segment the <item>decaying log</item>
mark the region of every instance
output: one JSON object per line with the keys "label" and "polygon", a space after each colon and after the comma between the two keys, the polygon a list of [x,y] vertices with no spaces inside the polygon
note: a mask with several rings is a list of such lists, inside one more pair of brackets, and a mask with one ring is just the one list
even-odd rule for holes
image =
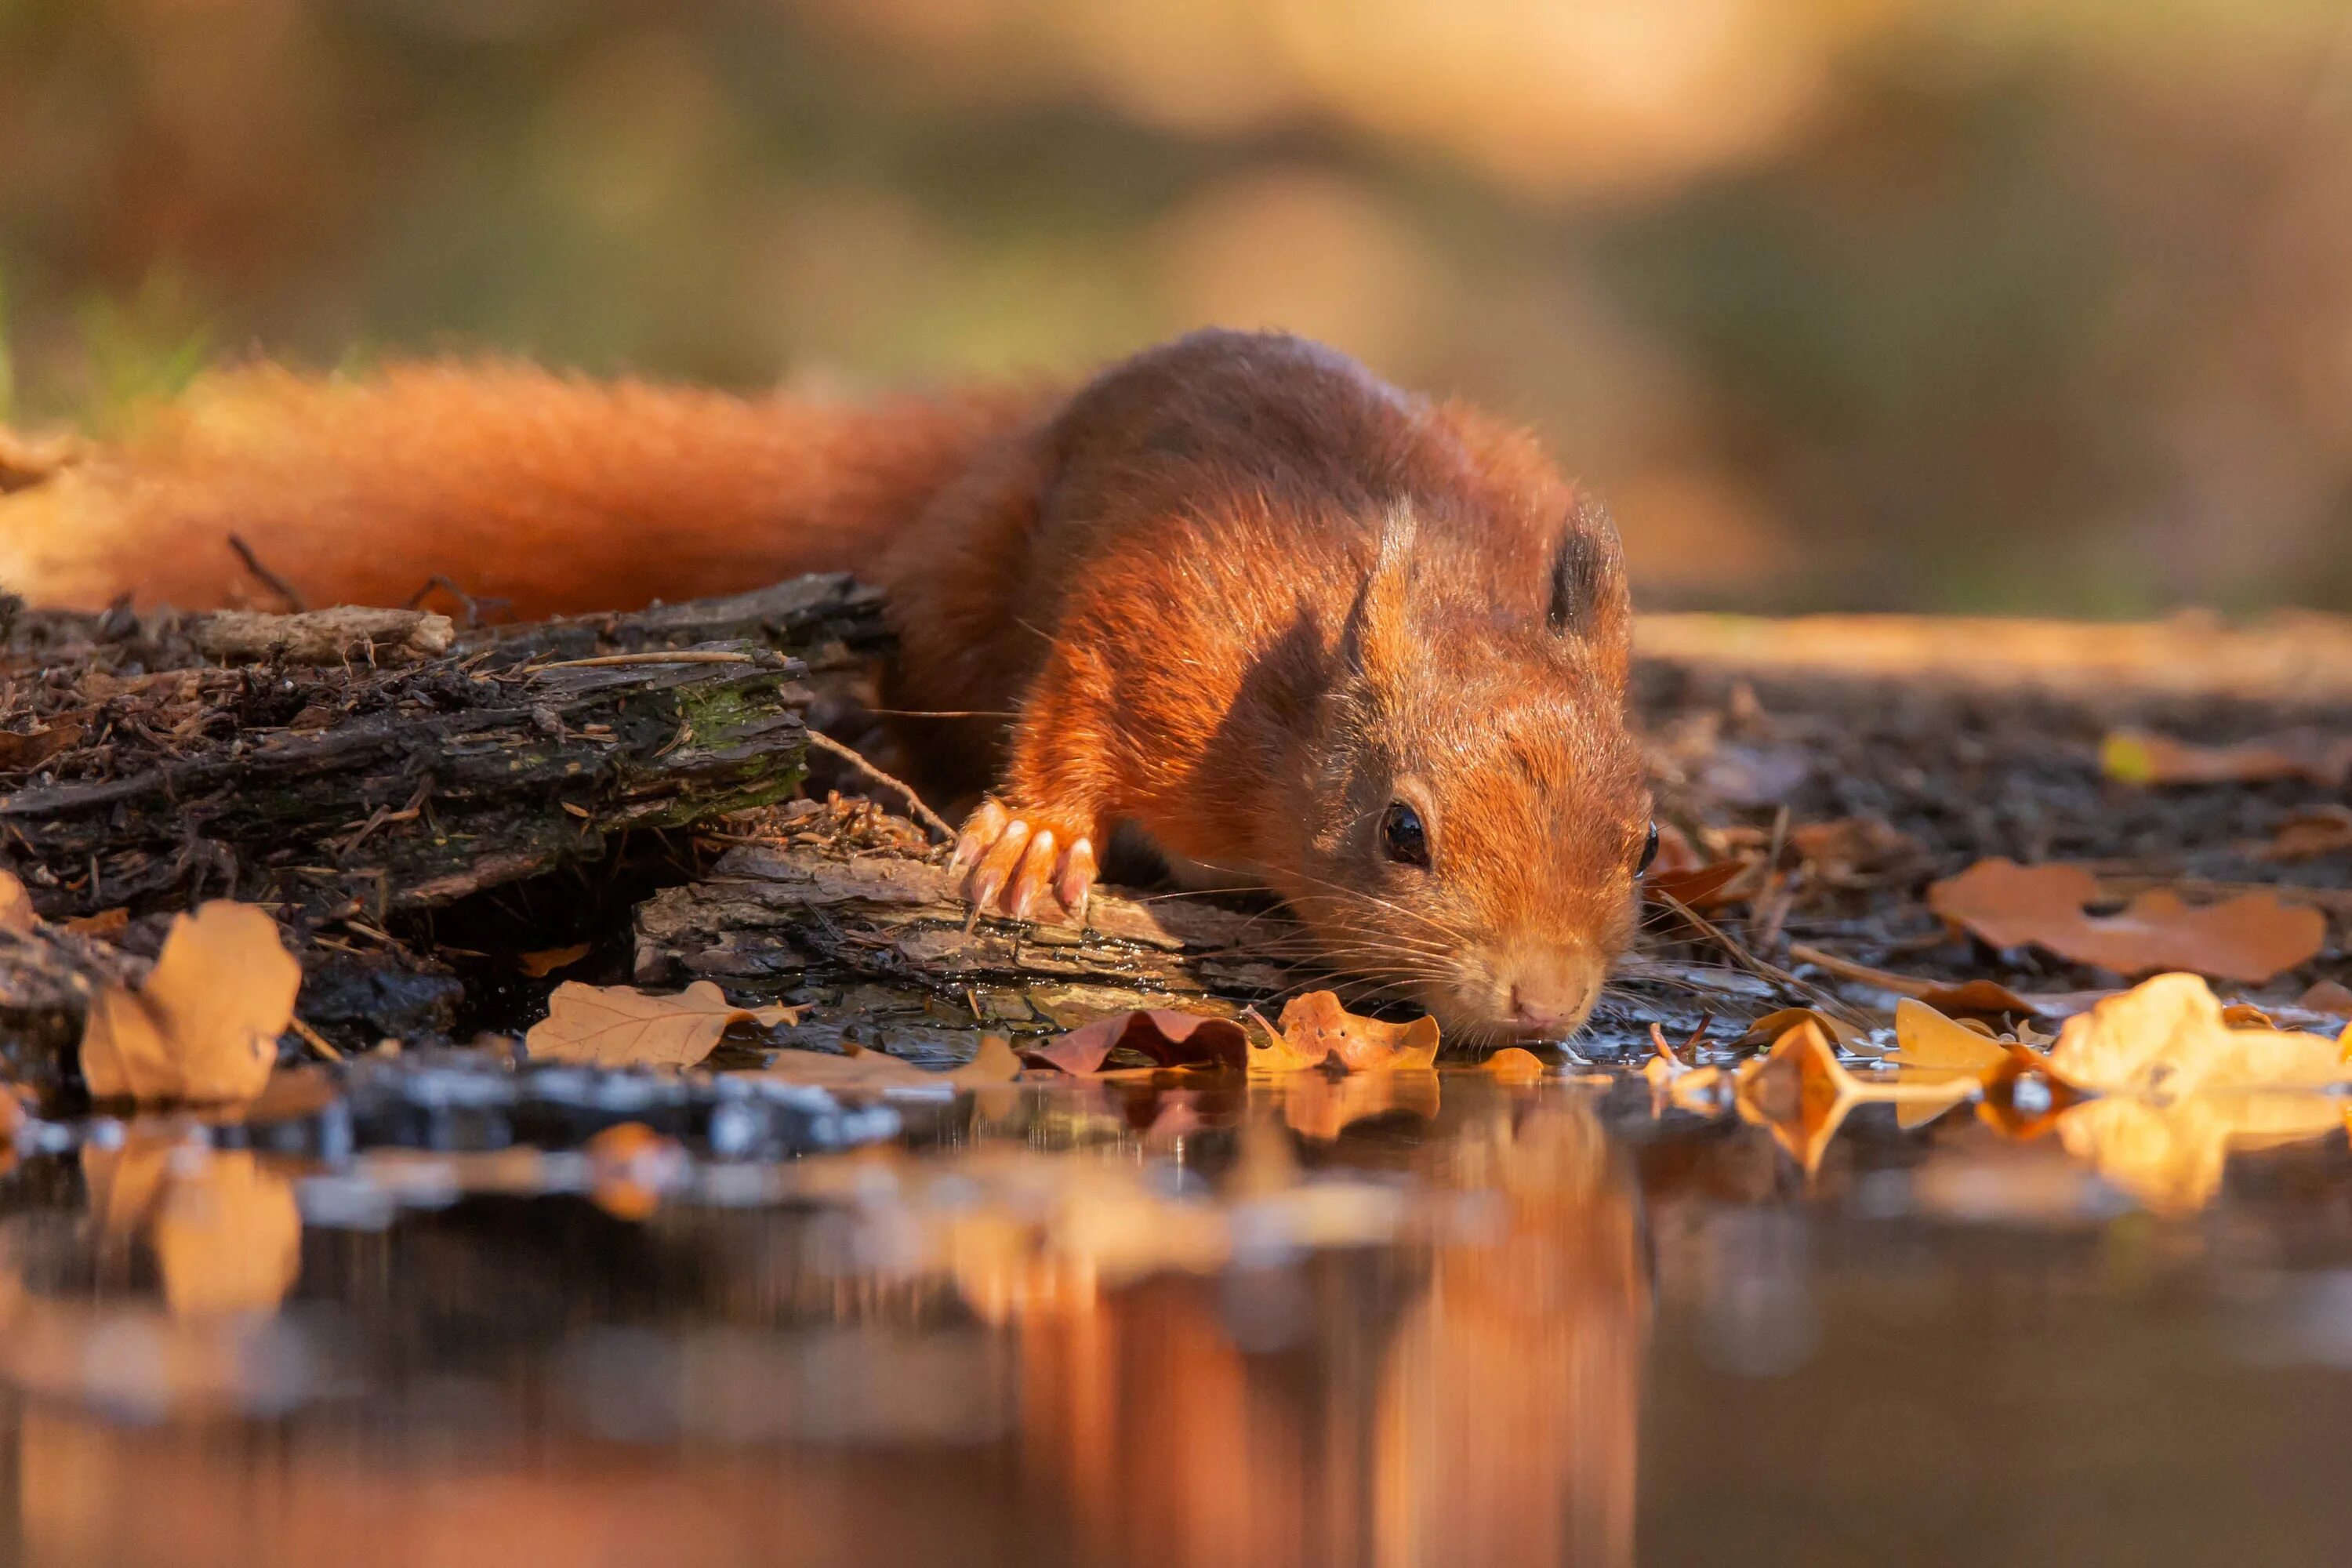
{"label": "decaying log", "polygon": [[[0,799],[0,850],[52,920],[127,905],[140,911],[183,907],[201,896],[233,896],[290,906],[317,920],[426,908],[601,854],[607,836],[628,828],[686,826],[788,795],[803,774],[806,665],[793,648],[838,660],[875,643],[879,600],[838,576],[803,579],[730,599],[466,634],[446,654],[389,668],[350,660],[346,643],[331,663],[302,661],[327,645],[310,630],[343,612],[289,616],[71,616],[26,611],[13,632],[0,768],[24,781]],[[204,661],[233,647],[243,657],[275,647],[271,662],[231,670]],[[430,618],[408,615],[404,653],[437,637]]]}
{"label": "decaying log", "polygon": [[636,981],[662,987],[711,978],[737,996],[789,997],[814,1004],[793,1040],[829,1046],[851,1029],[863,1040],[921,1060],[967,1058],[975,1034],[1053,1031],[1125,1008],[1176,1005],[1231,1013],[1244,1003],[1297,986],[1299,977],[1277,959],[1290,929],[1278,915],[1177,898],[1144,902],[1098,889],[1083,931],[1066,921],[971,921],[942,849],[930,848],[909,824],[900,845],[849,855],[826,843],[760,842],[732,847],[701,880],[656,894],[636,914]]}

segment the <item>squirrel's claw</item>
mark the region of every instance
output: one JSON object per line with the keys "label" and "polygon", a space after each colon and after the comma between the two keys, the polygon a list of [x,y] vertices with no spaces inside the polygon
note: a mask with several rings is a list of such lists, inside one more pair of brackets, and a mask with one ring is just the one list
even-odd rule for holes
{"label": "squirrel's claw", "polygon": [[1015,816],[1000,803],[988,799],[971,814],[961,835],[950,869],[969,872],[963,888],[975,914],[996,913],[1018,920],[1032,920],[1048,891],[1081,924],[1097,868],[1090,838],[1084,834],[1059,833],[1044,814]]}

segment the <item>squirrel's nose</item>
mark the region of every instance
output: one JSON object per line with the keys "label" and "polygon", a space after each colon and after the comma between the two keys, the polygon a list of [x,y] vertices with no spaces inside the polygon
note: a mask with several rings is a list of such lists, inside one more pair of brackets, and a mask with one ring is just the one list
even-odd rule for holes
{"label": "squirrel's nose", "polygon": [[1600,964],[1581,950],[1529,956],[1513,967],[1506,984],[1506,1022],[1518,1030],[1553,1035],[1569,1034],[1583,1023],[1596,1000],[1601,977]]}

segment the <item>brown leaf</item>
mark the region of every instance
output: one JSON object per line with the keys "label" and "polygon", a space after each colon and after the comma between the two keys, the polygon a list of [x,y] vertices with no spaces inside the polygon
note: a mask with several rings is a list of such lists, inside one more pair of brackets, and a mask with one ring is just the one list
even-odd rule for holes
{"label": "brown leaf", "polygon": [[2326,940],[2326,917],[2316,909],[2286,904],[2272,894],[2251,894],[2194,908],[2164,889],[2142,893],[2118,916],[2095,918],[2083,908],[2101,895],[2096,879],[2080,867],[2054,864],[2027,868],[1996,858],[1929,887],[1927,901],[1936,913],[2003,949],[2032,942],[2070,960],[2129,975],[2176,968],[2257,984],[2314,958]]}
{"label": "brown leaf", "polygon": [[567,946],[522,953],[516,960],[518,966],[526,976],[536,979],[544,977],[578,962],[588,954],[591,944],[583,942]]}
{"label": "brown leaf", "polygon": [[123,931],[131,921],[128,908],[117,907],[86,916],[71,918],[62,923],[62,928],[76,934],[96,938],[110,938]]}
{"label": "brown leaf", "polygon": [[1835,888],[1862,886],[1905,868],[1919,865],[1927,857],[1919,841],[1877,817],[1850,817],[1795,826],[1789,834],[1790,844],[1822,880]]}
{"label": "brown leaf", "polygon": [[[1783,1034],[1766,1058],[1742,1064],[1736,1079],[1736,1104],[1744,1119],[1767,1125],[1777,1141],[1810,1174],[1817,1171],[1822,1156],[1848,1112],[1861,1102],[1890,1102],[1902,1113],[1905,1108],[1948,1107],[1975,1092],[1974,1080],[1938,1073],[1859,1077],[1843,1064],[1822,1027],[1809,1017]],[[1905,1119],[1916,1125],[1921,1118],[1916,1114]]]}
{"label": "brown leaf", "polygon": [[2297,812],[2280,821],[2269,841],[2249,847],[2252,858],[2278,863],[2295,863],[2352,849],[2352,807],[2329,804]]}
{"label": "brown leaf", "polygon": [[2050,1057],[2051,1072],[2076,1088],[2114,1094],[2177,1097],[2208,1089],[2319,1089],[2352,1079],[2340,1043],[2323,1036],[2231,1026],[2218,999],[2200,977],[2186,973],[2158,976],[2067,1021]]}
{"label": "brown leaf", "polygon": [[1816,1009],[1793,1007],[1778,1010],[1754,1020],[1739,1037],[1730,1043],[1733,1049],[1751,1049],[1777,1045],[1792,1030],[1809,1022],[1818,1027],[1832,1046],[1852,1050],[1861,1047],[1862,1034],[1853,1026]]}
{"label": "brown leaf", "polygon": [[1662,901],[1671,899],[1702,913],[1742,901],[1752,895],[1753,888],[1735,887],[1758,862],[1734,858],[1699,866],[1689,869],[1662,873],[1654,868],[1642,881],[1643,894]]}
{"label": "brown leaf", "polygon": [[970,1063],[947,1070],[926,1069],[885,1052],[850,1046],[840,1055],[800,1048],[777,1051],[767,1067],[741,1076],[759,1076],[800,1085],[833,1089],[882,1089],[945,1084],[962,1089],[1013,1082],[1019,1075],[1022,1064],[1005,1037],[985,1037]]}
{"label": "brown leaf", "polygon": [[2101,746],[2102,771],[2110,778],[2132,784],[2240,784],[2296,777],[2328,789],[2341,788],[2352,773],[2352,737],[2328,736],[2305,730],[2231,746],[2206,747],[2142,730],[2120,729],[2109,733]]}
{"label": "brown leaf", "polygon": [[111,985],[93,998],[80,1049],[83,1074],[94,1097],[199,1100],[247,1100],[261,1092],[275,1064],[278,1037],[289,1026],[301,968],[283,944],[275,921],[256,907],[215,900],[173,920],[155,966],[136,994]]}
{"label": "brown leaf", "polygon": [[1440,1031],[1434,1017],[1425,1016],[1402,1025],[1352,1015],[1343,1008],[1335,992],[1318,991],[1295,997],[1285,1007],[1278,1025],[1267,1027],[1272,1044],[1249,1047],[1248,1066],[1253,1073],[1297,1071],[1322,1066],[1328,1059],[1351,1071],[1432,1068],[1440,1045]]}
{"label": "brown leaf", "polygon": [[0,773],[27,772],[37,768],[79,743],[85,729],[79,718],[62,720],[45,729],[26,732],[0,731]]}
{"label": "brown leaf", "polygon": [[2324,979],[2312,985],[2299,1000],[2298,1005],[2307,1011],[2338,1016],[2352,1016],[2352,989],[2333,979]]}
{"label": "brown leaf", "polygon": [[780,1005],[751,1009],[730,1003],[715,983],[700,980],[675,994],[656,994],[625,986],[598,987],[575,982],[561,983],[551,996],[549,1016],[528,1031],[525,1043],[532,1060],[612,1068],[651,1066],[683,1068],[697,1065],[709,1056],[730,1026],[748,1022],[769,1027],[798,1022],[800,1009]]}
{"label": "brown leaf", "polygon": [[30,894],[21,880],[12,872],[0,868],[0,931],[21,932],[29,931],[39,922]]}
{"label": "brown leaf", "polygon": [[1024,1048],[1020,1055],[1028,1063],[1078,1075],[1095,1074],[1115,1048],[1136,1050],[1165,1067],[1190,1066],[1240,1068],[1247,1064],[1249,1046],[1247,1032],[1234,1020],[1172,1009],[1139,1009],[1098,1019],[1055,1038],[1050,1045]]}

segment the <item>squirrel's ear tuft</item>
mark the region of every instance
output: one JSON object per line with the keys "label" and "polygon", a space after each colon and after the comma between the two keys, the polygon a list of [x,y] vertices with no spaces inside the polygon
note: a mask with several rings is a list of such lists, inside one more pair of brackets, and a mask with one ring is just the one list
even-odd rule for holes
{"label": "squirrel's ear tuft", "polygon": [[1385,517],[1373,561],[1349,614],[1341,637],[1341,655],[1350,668],[1361,673],[1381,666],[1386,655],[1402,650],[1410,641],[1407,604],[1416,530],[1414,518],[1408,507],[1400,504]]}
{"label": "squirrel's ear tuft", "polygon": [[1581,495],[1571,510],[1551,562],[1546,622],[1553,635],[1589,645],[1614,667],[1615,676],[1622,683],[1631,625],[1631,605],[1620,539],[1607,510],[1596,496]]}

